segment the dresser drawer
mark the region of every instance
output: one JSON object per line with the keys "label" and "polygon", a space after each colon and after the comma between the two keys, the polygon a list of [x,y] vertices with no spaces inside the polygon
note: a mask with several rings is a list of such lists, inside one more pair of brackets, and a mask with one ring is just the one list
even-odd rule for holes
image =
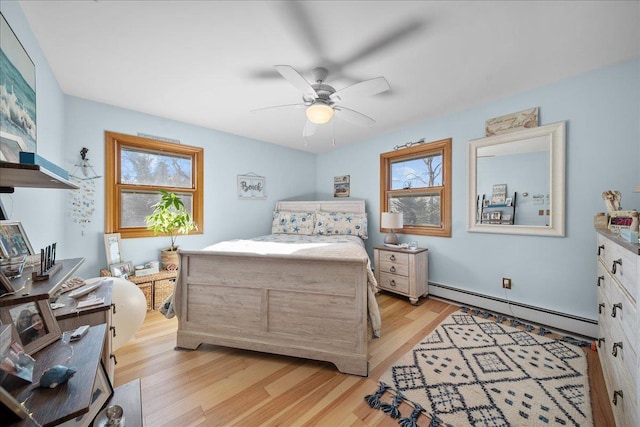
{"label": "dresser drawer", "polygon": [[378,284],[381,288],[405,294],[409,294],[409,279],[406,277],[383,272],[381,272],[379,282]]}

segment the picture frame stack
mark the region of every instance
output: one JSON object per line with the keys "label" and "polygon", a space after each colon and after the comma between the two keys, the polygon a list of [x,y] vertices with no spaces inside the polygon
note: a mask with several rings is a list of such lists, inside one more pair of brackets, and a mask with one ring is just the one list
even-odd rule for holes
{"label": "picture frame stack", "polygon": [[104,234],[104,239],[107,262],[111,276],[125,279],[134,274],[134,269],[132,261],[124,261],[120,233]]}

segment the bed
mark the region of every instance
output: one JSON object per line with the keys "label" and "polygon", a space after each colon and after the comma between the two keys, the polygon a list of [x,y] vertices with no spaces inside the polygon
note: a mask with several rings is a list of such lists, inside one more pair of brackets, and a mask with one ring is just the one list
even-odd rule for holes
{"label": "bed", "polygon": [[[278,231],[274,236],[263,236],[256,239],[221,242],[201,250],[180,250],[180,268],[173,304],[178,321],[177,347],[196,350],[203,343],[331,362],[342,372],[362,376],[368,376],[368,342],[371,337],[379,335],[380,319],[375,297],[376,285],[362,239],[367,237],[365,202],[349,200],[317,202],[281,201],[276,203],[272,232]],[[301,241],[295,242],[297,235],[302,235]]]}

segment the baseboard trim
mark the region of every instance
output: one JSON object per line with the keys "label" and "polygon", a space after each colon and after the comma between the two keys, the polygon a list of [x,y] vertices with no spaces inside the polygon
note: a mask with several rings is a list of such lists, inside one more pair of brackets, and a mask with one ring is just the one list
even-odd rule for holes
{"label": "baseboard trim", "polygon": [[522,320],[562,332],[589,338],[594,338],[598,336],[598,321],[563,313],[495,297],[489,296],[436,283],[429,282],[429,296],[460,304],[465,304],[508,316],[516,317]]}

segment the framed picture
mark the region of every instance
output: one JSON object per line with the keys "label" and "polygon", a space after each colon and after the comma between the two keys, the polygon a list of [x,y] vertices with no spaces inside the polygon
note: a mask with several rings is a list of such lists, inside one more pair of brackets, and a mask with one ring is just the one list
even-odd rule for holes
{"label": "framed picture", "polygon": [[7,293],[12,293],[16,291],[10,280],[6,277],[2,271],[0,271],[0,295],[3,295]]}
{"label": "framed picture", "polygon": [[505,214],[501,216],[501,220],[507,222],[508,222],[512,220],[512,214]]}
{"label": "framed picture", "polygon": [[511,197],[507,197],[505,200],[505,204],[508,206],[512,206],[512,199]]}
{"label": "framed picture", "polygon": [[110,234],[104,234],[105,249],[107,261],[107,265],[118,264],[123,262],[123,259],[121,243],[121,237],[120,233],[114,233]]}
{"label": "framed picture", "polygon": [[0,221],[0,256],[4,258],[10,258],[25,255],[29,256],[34,255],[34,251],[22,226],[19,221],[5,220]]}
{"label": "framed picture", "polygon": [[237,190],[239,199],[266,199],[266,191],[265,187],[267,178],[251,173],[243,175],[237,175]]}
{"label": "framed picture", "polygon": [[490,219],[493,220],[500,220],[501,218],[501,212],[499,211],[495,211],[490,213]]}
{"label": "framed picture", "polygon": [[482,214],[482,221],[486,221],[490,220],[490,213],[486,212],[485,212],[483,213]]}
{"label": "framed picture", "polygon": [[[0,49],[2,53],[2,63],[0,67],[0,80],[5,91],[12,95],[8,99],[9,105],[0,109],[0,160],[19,164],[19,151],[36,152],[36,72],[34,63],[29,56],[4,17],[0,13]],[[19,120],[14,119],[19,116]]]}
{"label": "framed picture", "polygon": [[345,175],[343,176],[338,176],[334,177],[334,197],[350,197],[350,175]]}
{"label": "framed picture", "polygon": [[[105,367],[101,361],[98,371],[97,372],[92,394],[92,402],[89,409],[89,412],[81,415],[71,420],[67,421],[64,425],[68,427],[83,426],[89,425],[97,416],[100,411],[113,394],[114,390],[107,376]],[[104,419],[96,419],[93,425],[107,426],[108,424],[104,421],[108,421],[105,414]],[[121,420],[124,421],[124,416]]]}
{"label": "framed picture", "polygon": [[113,277],[121,277],[126,278],[134,273],[134,268],[132,262],[128,261],[129,262],[125,262],[113,264],[110,265],[110,271]]}
{"label": "framed picture", "polygon": [[489,199],[483,199],[483,207],[485,207],[485,208],[489,206],[490,203]]}
{"label": "framed picture", "polygon": [[28,415],[25,409],[10,393],[0,386],[0,403],[10,410],[16,417],[16,419],[25,419]]}
{"label": "framed picture", "polygon": [[0,320],[5,324],[11,324],[14,326],[18,339],[27,354],[32,354],[58,339],[61,335],[61,331],[48,303],[48,300],[39,300],[11,306],[0,307]]}

